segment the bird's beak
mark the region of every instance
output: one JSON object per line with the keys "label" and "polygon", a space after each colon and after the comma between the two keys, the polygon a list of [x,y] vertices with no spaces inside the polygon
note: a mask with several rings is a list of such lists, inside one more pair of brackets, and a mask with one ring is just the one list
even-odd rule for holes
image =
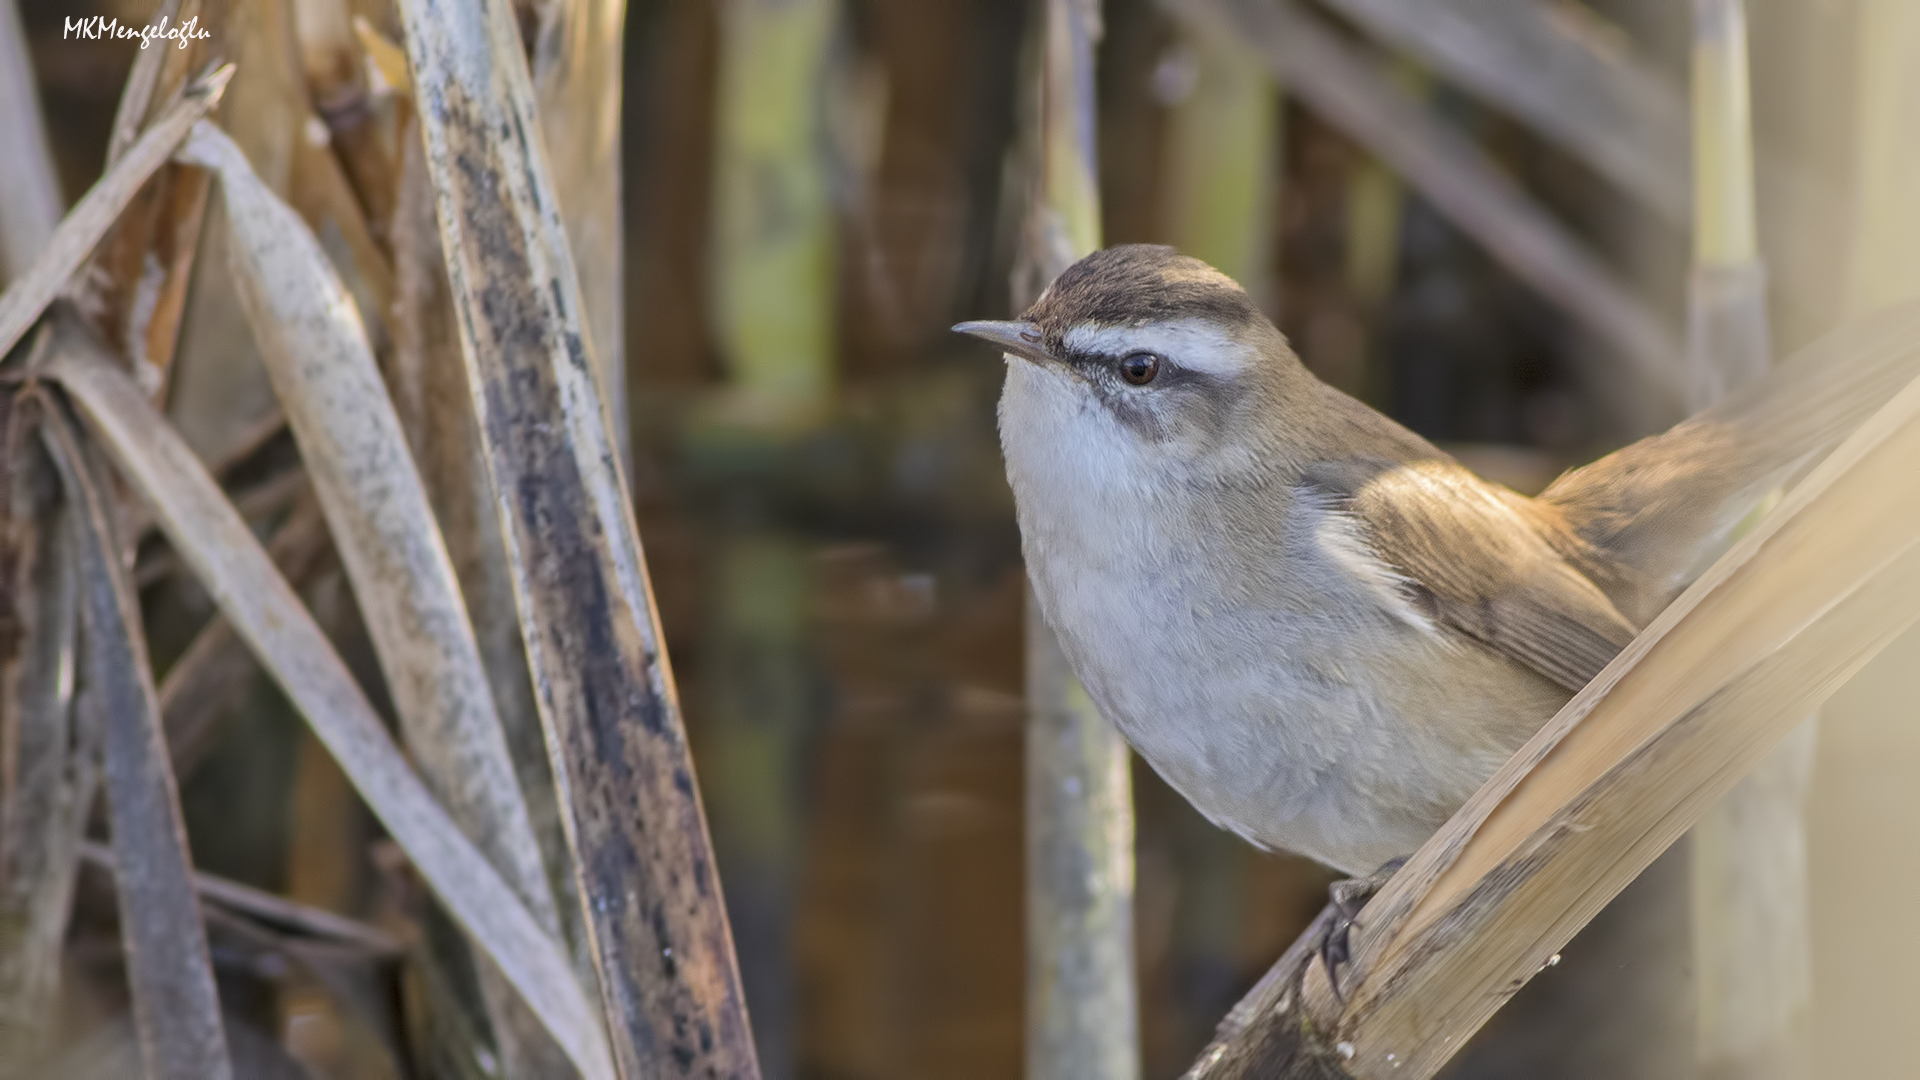
{"label": "bird's beak", "polygon": [[1022,321],[970,321],[952,326],[953,331],[983,339],[999,347],[1003,352],[1037,362],[1050,362],[1056,360],[1043,348],[1041,331],[1033,323]]}

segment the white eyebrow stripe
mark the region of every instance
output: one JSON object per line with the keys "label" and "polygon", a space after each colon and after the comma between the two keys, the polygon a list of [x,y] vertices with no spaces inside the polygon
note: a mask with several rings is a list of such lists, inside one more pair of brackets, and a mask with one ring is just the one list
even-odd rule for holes
{"label": "white eyebrow stripe", "polygon": [[1073,327],[1063,337],[1063,344],[1068,351],[1115,357],[1141,351],[1152,352],[1165,357],[1179,367],[1209,375],[1231,377],[1247,371],[1259,360],[1254,350],[1213,323],[1203,320],[1190,319],[1138,327],[1084,324]]}

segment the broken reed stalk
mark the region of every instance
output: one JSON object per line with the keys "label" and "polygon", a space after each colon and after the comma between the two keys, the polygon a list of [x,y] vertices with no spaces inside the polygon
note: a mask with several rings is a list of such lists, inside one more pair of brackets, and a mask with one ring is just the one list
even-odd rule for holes
{"label": "broken reed stalk", "polygon": [[[1690,854],[1698,1063],[1703,1075],[1715,1079],[1812,1076],[1812,973],[1805,809],[1816,744],[1817,717],[1811,717],[1702,818],[1692,834]],[[1742,0],[1696,0],[1694,7],[1693,110],[1694,256],[1689,299],[1690,405],[1699,410],[1764,373],[1771,361],[1765,270],[1758,246],[1745,15]]]}
{"label": "broken reed stalk", "polygon": [[10,351],[70,280],[154,172],[165,164],[195,123],[219,101],[235,69],[228,64],[187,86],[180,98],[151,125],[63,219],[29,270],[0,295],[0,356]]}
{"label": "broken reed stalk", "polygon": [[[1082,1077],[1098,1080],[1134,1080],[1140,1073],[1137,995],[1133,936],[1134,824],[1128,746],[1081,687],[1029,587],[1025,598],[1027,734],[1026,739],[1027,1001],[1026,1072],[1036,1080]],[[1034,91],[1028,139],[1038,182],[1026,224],[1025,274],[1016,275],[1015,308],[1024,307],[1067,266],[1100,246],[1093,63],[1100,26],[1099,0],[1045,0],[1036,13]]]}
{"label": "broken reed stalk", "polygon": [[0,148],[0,192],[7,193],[0,200],[0,285],[24,275],[51,238],[65,208],[48,141],[22,25],[14,0],[0,0]]}
{"label": "broken reed stalk", "polygon": [[[1439,210],[1516,275],[1618,353],[1654,412],[1678,413],[1682,346],[1653,310],[1613,276],[1584,245],[1519,188],[1472,143],[1428,114],[1320,21],[1288,0],[1161,0],[1174,15],[1233,34],[1262,52],[1274,72],[1302,101],[1399,172]],[[1617,381],[1622,369],[1610,364],[1605,377]]]}
{"label": "broken reed stalk", "polygon": [[[260,182],[237,147],[218,129],[203,121],[178,156],[219,174],[229,230],[229,271],[324,512],[395,702],[408,748],[433,793],[555,942],[561,927],[528,811],[521,793],[452,565],[355,307],[311,232]],[[535,1019],[523,1013],[504,977],[482,960],[481,981],[505,1063],[512,1071],[551,1076],[566,1065],[551,1056]]]}
{"label": "broken reed stalk", "polygon": [[[165,378],[177,349],[207,201],[208,178],[196,169],[163,168],[122,213],[92,259],[88,272],[68,284],[67,291],[101,334],[123,349],[143,383],[165,395],[170,382]],[[278,3],[259,4],[243,20],[228,19],[229,0],[163,0],[154,16],[176,26],[192,23],[206,36],[140,51],[122,89],[107,147],[108,169],[116,165],[143,128],[155,122],[161,107],[179,93],[193,73],[220,59],[247,61],[234,72],[238,94],[222,99],[227,113],[245,110],[259,97],[250,84],[285,65],[260,47],[263,26]],[[235,27],[252,29],[252,34],[235,35]]]}
{"label": "broken reed stalk", "polygon": [[[161,91],[163,76],[169,67],[177,77],[186,58],[177,49],[163,48],[141,49],[134,59],[117,105],[105,152],[108,172],[133,145],[146,125],[155,98]],[[163,0],[154,14],[155,21],[163,17],[175,26],[181,22],[182,0]],[[200,6],[195,0],[185,0],[191,15],[198,15]]]}
{"label": "broken reed stalk", "polygon": [[400,7],[473,404],[513,576],[524,638],[595,959],[616,1063],[623,1077],[710,1073],[748,1078],[758,1074],[731,938],[680,713],[606,405],[600,397],[581,295],[548,165],[540,149],[530,82],[511,12],[503,0],[402,1]]}
{"label": "broken reed stalk", "polygon": [[209,952],[191,879],[192,869],[176,786],[168,761],[136,597],[125,573],[109,505],[87,462],[78,437],[49,395],[33,399],[42,436],[74,511],[85,645],[82,702],[99,709],[110,832],[119,872],[115,878],[127,976],[147,1080],[230,1080],[232,1073]]}
{"label": "broken reed stalk", "polygon": [[585,1076],[598,1080],[612,1075],[596,1012],[575,980],[563,952],[419,781],[337,653],[196,458],[129,378],[97,344],[72,333],[57,344],[44,372],[66,387],[129,483],[151,503],[162,528],[217,604],[275,678],[453,918],[505,973]]}
{"label": "broken reed stalk", "polygon": [[[1589,919],[1721,797],[1812,710],[1920,615],[1920,477],[1910,465],[1920,451],[1920,381],[1874,415],[1638,637],[1477,792],[1405,865],[1357,918],[1353,963],[1342,972],[1344,1001],[1334,998],[1320,964],[1262,982],[1263,999],[1244,1003],[1188,1076],[1195,1080],[1266,1076],[1426,1080]],[[1909,370],[1920,357],[1920,304],[1910,304],[1830,333],[1794,362],[1811,371],[1870,357],[1885,370]],[[1292,1071],[1273,1071],[1287,1054],[1302,1062]]]}

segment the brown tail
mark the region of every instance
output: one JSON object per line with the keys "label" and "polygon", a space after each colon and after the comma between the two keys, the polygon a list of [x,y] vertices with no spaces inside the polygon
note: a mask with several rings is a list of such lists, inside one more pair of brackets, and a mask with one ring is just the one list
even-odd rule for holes
{"label": "brown tail", "polygon": [[1560,509],[1579,534],[1627,570],[1609,593],[1628,618],[1644,623],[1685,586],[1758,500],[1802,466],[1821,457],[1920,374],[1920,302],[1910,302],[1850,322],[1802,349],[1763,378],[1666,432],[1640,441],[1558,479],[1540,498]]}

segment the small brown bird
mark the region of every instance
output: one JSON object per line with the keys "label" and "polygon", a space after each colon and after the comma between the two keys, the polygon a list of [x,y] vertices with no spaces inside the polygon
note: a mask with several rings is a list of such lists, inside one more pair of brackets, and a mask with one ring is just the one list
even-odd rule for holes
{"label": "small brown bird", "polygon": [[1761,495],[1833,445],[1920,369],[1920,315],[1908,308],[1869,322],[1670,430],[1565,475],[1535,499],[1482,479],[1401,425],[1317,380],[1232,279],[1167,247],[1123,246],[1095,253],[1068,269],[1018,322],[966,322],[955,329],[993,342],[1010,361],[998,419],[1027,562],[1041,609],[1096,704],[1158,772],[1212,820],[1263,847],[1296,850],[1356,876],[1411,852],[1687,584]]}

